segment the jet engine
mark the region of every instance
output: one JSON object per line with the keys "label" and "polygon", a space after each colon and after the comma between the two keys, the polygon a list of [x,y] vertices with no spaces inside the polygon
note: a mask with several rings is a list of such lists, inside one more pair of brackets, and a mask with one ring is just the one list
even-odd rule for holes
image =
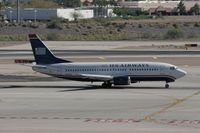
{"label": "jet engine", "polygon": [[113,84],[116,85],[130,85],[131,84],[131,80],[130,76],[124,76],[122,77],[115,77],[113,80]]}

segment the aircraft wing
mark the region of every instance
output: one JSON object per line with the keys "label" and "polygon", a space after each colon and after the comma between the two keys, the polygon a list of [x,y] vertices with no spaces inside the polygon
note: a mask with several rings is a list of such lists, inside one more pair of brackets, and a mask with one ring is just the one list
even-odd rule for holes
{"label": "aircraft wing", "polygon": [[81,77],[84,78],[95,80],[102,81],[108,81],[113,79],[113,76],[107,75],[101,75],[87,74],[80,74]]}

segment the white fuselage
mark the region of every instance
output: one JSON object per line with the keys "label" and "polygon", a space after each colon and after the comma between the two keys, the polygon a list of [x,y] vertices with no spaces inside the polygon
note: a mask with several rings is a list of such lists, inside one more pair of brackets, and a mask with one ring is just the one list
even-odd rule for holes
{"label": "white fuselage", "polygon": [[[173,65],[165,63],[149,62],[92,62],[88,63],[84,62],[85,63],[62,63],[46,65],[37,65],[33,66],[33,70],[38,72],[57,77],[68,79],[83,81],[101,81],[112,80],[112,78],[117,77],[124,76],[128,76],[131,78],[131,82],[146,81],[161,81],[172,82],[179,78],[183,77],[186,73],[186,72]],[[86,74],[89,78],[84,78]],[[95,74],[96,76],[98,80],[95,80]],[[102,77],[102,80],[99,80],[99,77]]]}

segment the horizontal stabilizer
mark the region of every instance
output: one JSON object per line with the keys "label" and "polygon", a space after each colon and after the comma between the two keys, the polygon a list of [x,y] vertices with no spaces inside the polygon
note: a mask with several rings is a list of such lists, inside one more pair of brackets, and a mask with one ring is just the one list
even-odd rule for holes
{"label": "horizontal stabilizer", "polygon": [[35,60],[23,59],[16,59],[13,61],[17,64],[30,64],[34,62],[35,62]]}

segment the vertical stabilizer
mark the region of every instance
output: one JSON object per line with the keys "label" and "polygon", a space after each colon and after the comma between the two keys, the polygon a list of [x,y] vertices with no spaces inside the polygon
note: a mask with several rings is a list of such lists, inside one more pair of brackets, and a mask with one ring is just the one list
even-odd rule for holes
{"label": "vertical stabilizer", "polygon": [[70,61],[69,61],[55,57],[53,53],[49,50],[41,40],[36,34],[29,34],[29,37],[32,48],[33,53],[35,58],[36,64],[48,64],[63,63],[70,63]]}

